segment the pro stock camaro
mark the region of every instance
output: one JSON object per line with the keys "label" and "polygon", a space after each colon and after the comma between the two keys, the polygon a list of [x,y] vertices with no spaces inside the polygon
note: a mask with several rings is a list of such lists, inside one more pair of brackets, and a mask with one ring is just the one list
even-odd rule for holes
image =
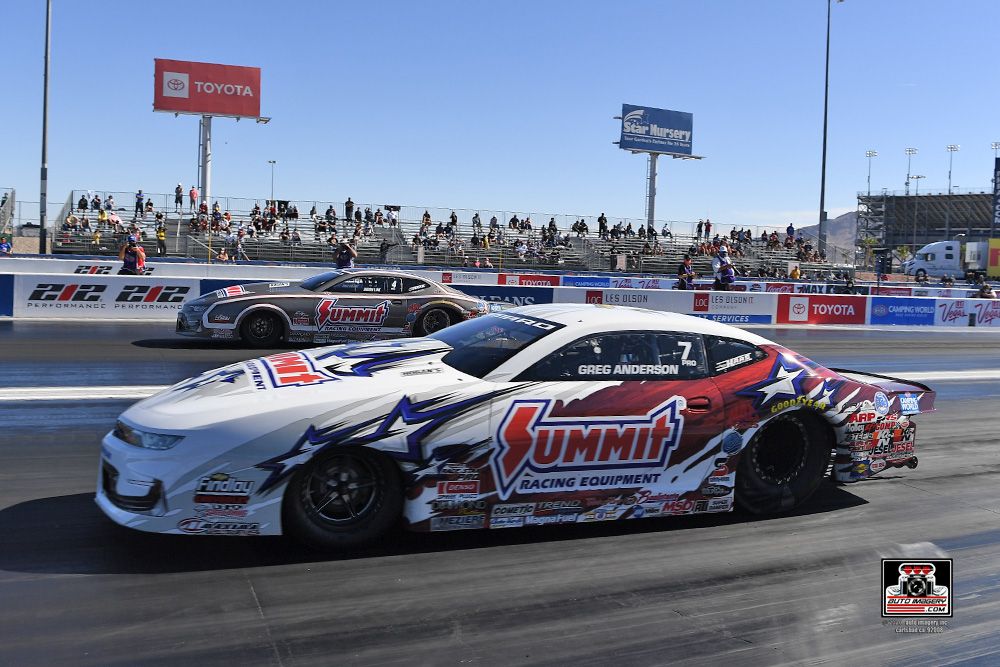
{"label": "pro stock camaro", "polygon": [[292,351],[230,365],[180,383],[127,409],[103,442],[96,502],[113,521],[143,531],[200,535],[290,535],[323,547],[351,547],[374,540],[400,522],[417,531],[515,527],[728,511],[737,503],[755,514],[787,511],[809,499],[827,473],[833,451],[833,475],[840,483],[861,480],[888,468],[915,467],[913,415],[933,410],[934,392],[924,385],[859,372],[830,370],[759,336],[729,326],[687,316],[620,307],[566,304],[530,306],[490,314],[458,324],[425,338]]}
{"label": "pro stock camaro", "polygon": [[253,347],[271,347],[279,342],[324,343],[340,341],[385,339],[411,335],[427,335],[455,323],[502,307],[498,304],[490,304],[445,285],[409,273],[380,270],[350,270],[331,271],[297,282],[263,282],[232,286],[207,293],[183,305],[176,322],[176,332],[183,335],[229,340],[239,340]]}

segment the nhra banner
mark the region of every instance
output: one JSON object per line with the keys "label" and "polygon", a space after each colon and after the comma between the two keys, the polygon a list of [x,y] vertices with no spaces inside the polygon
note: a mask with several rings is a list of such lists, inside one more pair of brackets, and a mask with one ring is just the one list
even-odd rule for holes
{"label": "nhra banner", "polygon": [[693,138],[693,113],[623,104],[621,116],[622,122],[619,147],[625,150],[646,152],[691,155]]}
{"label": "nhra banner", "polygon": [[260,118],[261,68],[161,59],[154,59],[154,111],[161,111],[205,115]]}
{"label": "nhra banner", "polygon": [[199,296],[201,281],[197,279],[177,278],[157,279],[144,276],[52,275],[18,275],[14,277],[13,302],[14,317],[69,318],[174,319],[182,304]]}

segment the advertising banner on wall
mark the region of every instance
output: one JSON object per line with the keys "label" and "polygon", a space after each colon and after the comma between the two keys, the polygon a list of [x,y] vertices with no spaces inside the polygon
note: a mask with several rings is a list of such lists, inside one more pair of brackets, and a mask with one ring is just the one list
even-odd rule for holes
{"label": "advertising banner on wall", "polygon": [[163,59],[154,59],[154,111],[220,116],[260,118],[261,68]]}
{"label": "advertising banner on wall", "polygon": [[[996,157],[994,167],[994,176],[993,181],[994,185],[992,218],[990,234],[991,238],[996,234],[997,230],[1000,230],[1000,157]],[[989,248],[994,248],[992,241]],[[992,275],[999,275],[997,274],[989,274]]]}
{"label": "advertising banner on wall", "polygon": [[201,280],[186,278],[167,278],[159,279],[143,276],[49,275],[15,275],[13,309],[15,317],[156,319],[173,320],[183,302],[199,297],[201,290]]}
{"label": "advertising banner on wall", "polygon": [[991,327],[1000,326],[1000,300],[972,299],[940,299],[936,299],[934,324],[941,326],[970,326],[970,316],[972,326],[986,326]]}
{"label": "advertising banner on wall", "polygon": [[866,296],[802,295],[780,294],[777,312],[777,322],[795,324],[864,324],[866,316]]}
{"label": "advertising banner on wall", "polygon": [[693,117],[691,113],[623,104],[621,117],[622,123],[619,147],[624,150],[663,153],[674,153],[691,156],[693,136]]}
{"label": "advertising banner on wall", "polygon": [[692,296],[691,313],[699,317],[730,324],[771,324],[776,295],[759,293],[705,292],[693,292]]}
{"label": "advertising banner on wall", "polygon": [[454,284],[454,288],[470,295],[486,301],[507,303],[513,306],[518,306],[553,303],[553,288],[467,284]]}
{"label": "advertising banner on wall", "polygon": [[933,325],[936,311],[934,299],[924,298],[900,298],[876,296],[871,299],[870,323],[874,325]]}

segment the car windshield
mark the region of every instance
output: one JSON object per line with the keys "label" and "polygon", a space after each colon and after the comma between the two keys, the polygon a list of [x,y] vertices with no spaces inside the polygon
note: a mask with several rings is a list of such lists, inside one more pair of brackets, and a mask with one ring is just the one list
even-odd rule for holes
{"label": "car windshield", "polygon": [[430,337],[450,345],[453,349],[442,358],[443,362],[459,371],[475,377],[482,378],[534,342],[559,329],[565,325],[533,317],[526,317],[512,313],[494,313],[489,315],[469,320],[434,333]]}
{"label": "car windshield", "polygon": [[343,275],[343,272],[337,271],[330,271],[309,278],[302,281],[298,286],[302,288],[311,291],[317,291],[317,289],[334,279]]}

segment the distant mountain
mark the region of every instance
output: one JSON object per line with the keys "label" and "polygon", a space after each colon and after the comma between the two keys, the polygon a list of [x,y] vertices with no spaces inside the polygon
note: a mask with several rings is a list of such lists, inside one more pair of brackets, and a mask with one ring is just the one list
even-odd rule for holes
{"label": "distant mountain", "polygon": [[[857,211],[852,211],[827,221],[827,240],[828,244],[846,249],[854,249],[855,240],[857,221]],[[802,228],[798,230],[813,238],[818,235],[818,224]]]}

